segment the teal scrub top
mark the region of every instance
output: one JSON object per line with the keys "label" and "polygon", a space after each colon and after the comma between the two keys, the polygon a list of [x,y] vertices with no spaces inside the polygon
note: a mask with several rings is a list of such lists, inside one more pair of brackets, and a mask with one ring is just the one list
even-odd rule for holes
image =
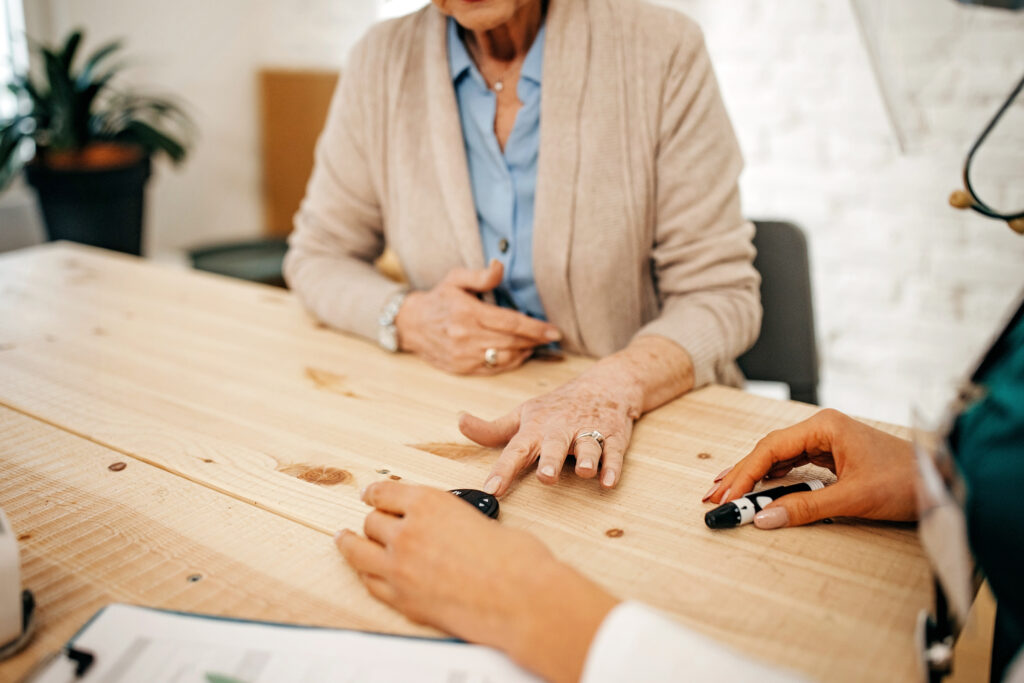
{"label": "teal scrub top", "polygon": [[966,486],[965,514],[971,551],[988,580],[997,601],[997,614],[991,678],[998,682],[1013,657],[1024,646],[1024,308],[1022,304],[972,377],[972,383],[981,389],[980,396],[957,418],[949,438],[950,447]]}

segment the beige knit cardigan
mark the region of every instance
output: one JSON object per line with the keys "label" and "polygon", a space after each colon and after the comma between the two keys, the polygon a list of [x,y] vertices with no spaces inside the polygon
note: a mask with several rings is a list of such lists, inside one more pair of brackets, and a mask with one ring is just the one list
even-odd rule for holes
{"label": "beige knit cardigan", "polygon": [[[548,320],[562,330],[568,350],[600,357],[622,348],[636,335],[659,334],[680,344],[693,359],[697,387],[712,381],[735,383],[741,378],[733,360],[756,340],[760,324],[759,277],[753,266],[752,227],[741,214],[737,181],[743,163],[698,27],[681,13],[630,0],[550,0],[546,27],[533,250],[535,280]],[[380,311],[399,286],[380,275],[371,264],[387,244],[394,250],[413,289],[431,289],[453,268],[485,266],[459,118],[446,52],[445,17],[430,4],[420,12],[376,25],[352,50],[317,148],[315,168],[296,220],[285,264],[286,280],[316,316],[333,327],[375,339]]]}

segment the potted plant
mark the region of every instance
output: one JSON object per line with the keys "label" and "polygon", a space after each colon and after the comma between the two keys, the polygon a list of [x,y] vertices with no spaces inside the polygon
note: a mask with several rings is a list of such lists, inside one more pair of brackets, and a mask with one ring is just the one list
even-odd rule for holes
{"label": "potted plant", "polygon": [[50,240],[67,239],[134,254],[141,252],[144,189],[154,155],[165,154],[176,164],[185,158],[193,125],[180,106],[167,99],[116,89],[111,84],[124,68],[123,63],[110,65],[110,58],[122,48],[120,42],[112,42],[95,50],[77,70],[74,59],[82,39],[82,31],[73,31],[60,48],[37,46],[45,78],[38,82],[27,74],[17,75],[7,87],[17,96],[20,107],[10,119],[0,120],[0,192],[23,169],[37,195]]}

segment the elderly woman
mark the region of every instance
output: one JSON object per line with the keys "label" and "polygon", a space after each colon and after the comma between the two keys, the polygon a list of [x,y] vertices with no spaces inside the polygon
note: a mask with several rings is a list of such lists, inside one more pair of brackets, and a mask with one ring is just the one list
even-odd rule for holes
{"label": "elderly woman", "polygon": [[[331,109],[285,264],[287,281],[319,319],[336,328],[377,339],[389,351],[408,351],[451,373],[486,374],[511,370],[551,343],[603,359],[575,380],[491,422],[463,414],[459,427],[467,437],[487,446],[505,446],[483,488],[502,496],[520,472],[537,461],[540,481],[556,483],[568,453],[576,456],[576,474],[612,487],[619,481],[634,422],[641,414],[708,382],[735,383],[741,378],[733,360],[754,342],[760,325],[759,278],[752,266],[752,226],[742,218],[737,182],[742,160],[697,26],[679,13],[627,0],[438,0],[412,15],[378,25],[354,48]],[[409,289],[380,275],[371,263],[390,245],[409,281]]]}

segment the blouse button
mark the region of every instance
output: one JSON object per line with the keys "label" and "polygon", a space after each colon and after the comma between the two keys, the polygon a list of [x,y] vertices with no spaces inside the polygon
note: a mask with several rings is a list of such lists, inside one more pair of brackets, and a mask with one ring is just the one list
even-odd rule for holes
{"label": "blouse button", "polygon": [[501,253],[507,253],[510,245],[508,240],[506,238],[502,238],[498,243],[498,247]]}

